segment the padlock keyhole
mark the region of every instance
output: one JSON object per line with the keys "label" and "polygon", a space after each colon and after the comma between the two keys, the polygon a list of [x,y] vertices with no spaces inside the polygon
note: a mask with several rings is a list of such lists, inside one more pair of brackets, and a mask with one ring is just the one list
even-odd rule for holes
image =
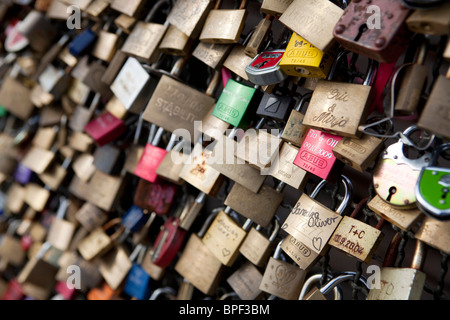
{"label": "padlock keyhole", "polygon": [[442,199],[446,199],[447,195],[449,191],[450,190],[446,187],[445,186],[442,190],[443,193],[441,197]]}
{"label": "padlock keyhole", "polygon": [[357,35],[354,40],[355,42],[359,40],[363,33],[368,30],[367,24],[363,23],[365,24],[362,24],[359,28],[358,34]]}
{"label": "padlock keyhole", "polygon": [[392,196],[397,192],[397,188],[394,186],[393,186],[389,188],[389,194],[386,200],[389,201],[391,201]]}

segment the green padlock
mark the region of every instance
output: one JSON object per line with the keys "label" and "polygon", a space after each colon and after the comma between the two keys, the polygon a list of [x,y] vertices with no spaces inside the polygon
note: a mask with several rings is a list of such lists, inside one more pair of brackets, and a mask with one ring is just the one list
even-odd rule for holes
{"label": "green padlock", "polygon": [[230,124],[235,127],[241,127],[246,126],[248,112],[246,111],[253,105],[252,100],[257,90],[257,89],[240,83],[232,79],[229,79],[218,100],[214,108],[212,115]]}
{"label": "green padlock", "polygon": [[450,188],[450,168],[438,167],[437,162],[440,155],[443,152],[450,149],[450,143],[446,143],[437,147],[434,151],[429,166],[422,168],[416,186],[415,190],[417,201],[417,205],[422,212],[436,219],[442,220],[446,220],[450,219],[450,195],[448,195]]}

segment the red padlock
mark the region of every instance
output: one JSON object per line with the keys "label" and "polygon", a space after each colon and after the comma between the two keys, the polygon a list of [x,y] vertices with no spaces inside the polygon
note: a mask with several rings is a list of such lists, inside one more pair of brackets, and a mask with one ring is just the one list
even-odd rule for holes
{"label": "red padlock", "polygon": [[309,129],[304,139],[297,155],[293,163],[299,167],[317,176],[330,182],[336,181],[344,165],[344,163],[336,159],[332,151],[333,147],[342,139],[342,137],[323,132],[319,130]]}
{"label": "red padlock", "polygon": [[75,288],[69,288],[69,287],[65,281],[58,281],[55,286],[55,291],[61,295],[65,300],[70,300],[74,299],[77,292],[77,289]]}
{"label": "red padlock", "polygon": [[21,237],[20,241],[22,250],[24,251],[28,251],[30,247],[31,247],[33,243],[33,239],[30,234],[25,234]]}
{"label": "red padlock", "polygon": [[8,284],[8,286],[6,290],[1,298],[1,300],[22,300],[26,297],[24,293],[21,285],[15,277],[14,279],[10,280]]}
{"label": "red padlock", "polygon": [[187,231],[179,227],[180,222],[179,218],[171,217],[166,220],[163,226],[161,226],[161,230],[156,239],[154,245],[154,250],[153,254],[151,258],[153,263],[163,268],[168,267],[179,251],[184,242],[185,236],[186,238]]}
{"label": "red padlock", "polygon": [[117,118],[110,113],[106,112],[98,117],[90,121],[84,128],[85,132],[91,136],[95,141],[98,146],[102,146],[111,142],[115,140],[119,137],[126,132],[127,128],[126,124],[122,120]]}
{"label": "red padlock", "polygon": [[158,215],[166,215],[169,211],[171,207],[177,193],[178,187],[172,183],[159,179],[152,183],[145,180],[141,179],[138,184],[135,194],[134,199],[134,203],[139,207],[150,212],[154,213]]}

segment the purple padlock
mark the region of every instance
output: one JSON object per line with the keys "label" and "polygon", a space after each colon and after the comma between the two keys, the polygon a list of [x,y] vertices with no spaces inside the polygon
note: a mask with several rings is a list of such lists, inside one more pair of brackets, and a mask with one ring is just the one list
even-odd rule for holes
{"label": "purple padlock", "polygon": [[30,182],[35,179],[35,174],[32,170],[27,167],[26,167],[20,163],[18,163],[14,175],[15,182],[16,181],[24,185]]}

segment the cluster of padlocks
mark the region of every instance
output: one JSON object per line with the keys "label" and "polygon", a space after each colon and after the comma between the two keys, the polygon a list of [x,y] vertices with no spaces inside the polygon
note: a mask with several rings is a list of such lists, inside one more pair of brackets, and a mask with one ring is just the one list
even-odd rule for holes
{"label": "cluster of padlocks", "polygon": [[[450,1],[433,0],[354,0],[350,1],[306,0],[221,1],[205,0],[13,0],[1,2],[0,132],[0,298],[6,300],[86,299],[90,300],[203,299],[284,300],[342,298],[344,284],[351,282],[361,298],[376,300],[421,299],[429,276],[423,270],[427,249],[440,253],[445,267],[450,249],[449,149],[450,129]],[[329,254],[336,250],[360,265],[358,270],[331,270]],[[414,259],[409,267],[395,259],[409,237],[414,243]],[[381,265],[372,282],[362,271],[362,265]],[[445,270],[444,266],[434,297],[444,298]]]}

